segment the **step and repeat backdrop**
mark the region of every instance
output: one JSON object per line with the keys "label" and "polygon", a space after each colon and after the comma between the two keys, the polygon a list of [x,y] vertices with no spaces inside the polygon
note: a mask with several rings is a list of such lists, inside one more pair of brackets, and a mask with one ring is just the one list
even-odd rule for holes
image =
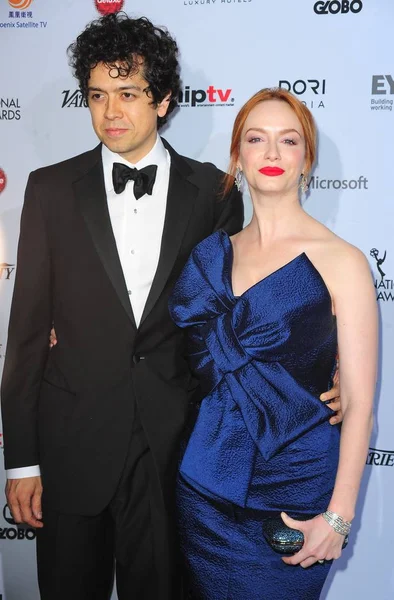
{"label": "step and repeat backdrop", "polygon": [[[15,273],[19,222],[25,185],[30,171],[90,149],[97,143],[84,102],[68,67],[66,49],[88,22],[103,14],[122,9],[132,16],[148,16],[155,24],[167,26],[180,45],[183,85],[178,108],[163,134],[180,153],[211,162],[226,170],[232,124],[239,107],[256,91],[266,86],[280,86],[292,91],[312,110],[319,129],[319,158],[305,202],[306,211],[362,250],[369,260],[374,279],[381,320],[381,358],[376,400],[376,419],[350,543],[340,560],[335,562],[321,598],[328,600],[348,600],[350,594],[359,600],[392,600],[394,596],[394,520],[392,514],[394,487],[394,371],[392,367],[394,356],[394,194],[393,171],[394,147],[394,52],[392,42],[394,7],[392,0],[270,0],[0,0],[0,46],[2,58],[0,76],[0,375],[7,342],[7,327]],[[0,492],[0,600],[39,600],[35,569],[35,531],[17,528]],[[247,220],[251,214],[250,198],[245,194]],[[6,481],[0,466],[0,489]]]}

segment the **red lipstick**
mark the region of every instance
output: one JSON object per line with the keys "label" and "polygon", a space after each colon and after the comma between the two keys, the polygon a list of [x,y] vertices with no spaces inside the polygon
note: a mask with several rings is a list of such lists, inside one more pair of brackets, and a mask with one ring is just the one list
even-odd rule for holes
{"label": "red lipstick", "polygon": [[282,169],[278,167],[266,167],[259,169],[259,172],[267,176],[271,176],[272,177],[282,175],[285,171]]}

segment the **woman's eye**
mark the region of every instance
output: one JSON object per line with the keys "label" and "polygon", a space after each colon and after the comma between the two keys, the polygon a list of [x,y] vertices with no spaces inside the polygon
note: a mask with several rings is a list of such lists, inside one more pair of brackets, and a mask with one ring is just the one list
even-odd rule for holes
{"label": "woman's eye", "polygon": [[261,138],[257,137],[252,137],[248,139],[248,142],[251,143],[255,143],[261,141]]}
{"label": "woman's eye", "polygon": [[285,144],[294,145],[296,145],[296,141],[294,139],[286,138],[284,141]]}

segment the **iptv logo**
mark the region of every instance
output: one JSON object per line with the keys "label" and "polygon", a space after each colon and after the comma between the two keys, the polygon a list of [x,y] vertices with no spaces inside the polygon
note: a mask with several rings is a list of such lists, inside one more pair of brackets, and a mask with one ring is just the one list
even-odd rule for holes
{"label": "iptv logo", "polygon": [[388,94],[393,95],[394,93],[394,81],[392,75],[374,75],[372,78],[372,92],[371,90],[372,95],[384,95]]}
{"label": "iptv logo", "polygon": [[206,90],[200,89],[191,89],[190,86],[185,86],[185,88],[179,92],[178,99],[179,106],[189,106],[193,107],[200,106],[234,106],[234,98],[231,97],[232,89],[222,89],[216,88],[211,84]]}

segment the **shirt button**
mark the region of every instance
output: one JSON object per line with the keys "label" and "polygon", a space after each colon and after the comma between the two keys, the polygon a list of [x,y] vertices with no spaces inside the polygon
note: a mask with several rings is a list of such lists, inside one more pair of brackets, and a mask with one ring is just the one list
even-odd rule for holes
{"label": "shirt button", "polygon": [[129,296],[132,295],[132,291],[130,290],[128,290],[128,294]]}
{"label": "shirt button", "polygon": [[133,256],[135,253],[134,249],[131,249],[130,252]]}
{"label": "shirt button", "polygon": [[137,212],[137,209],[134,209],[134,214],[137,214],[138,210]]}

